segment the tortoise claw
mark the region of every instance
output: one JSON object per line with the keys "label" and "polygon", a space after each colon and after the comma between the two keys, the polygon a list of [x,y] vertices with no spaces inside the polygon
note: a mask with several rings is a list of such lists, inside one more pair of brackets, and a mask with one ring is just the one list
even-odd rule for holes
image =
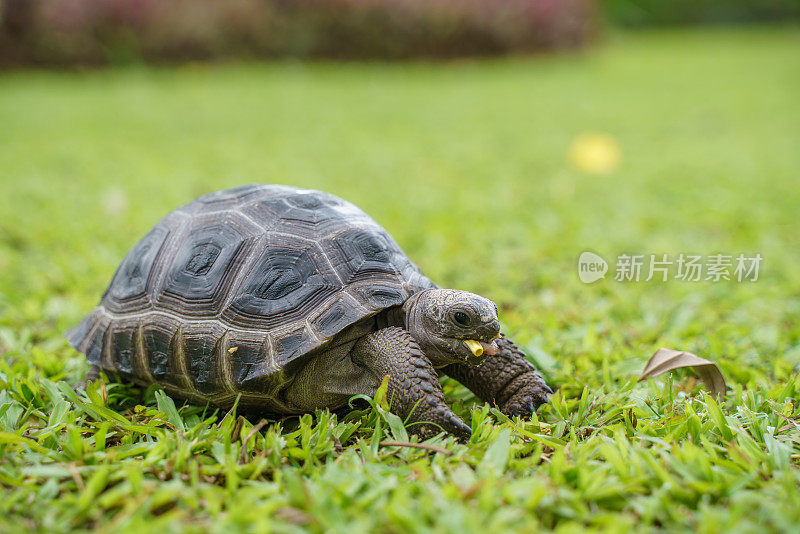
{"label": "tortoise claw", "polygon": [[501,408],[501,411],[507,415],[512,416],[529,417],[542,405],[549,402],[549,396],[553,391],[543,383],[534,382],[528,384],[515,393]]}
{"label": "tortoise claw", "polygon": [[443,421],[439,421],[435,423],[422,422],[410,426],[409,431],[424,440],[429,439],[439,434],[443,431],[452,435],[462,442],[467,442],[470,440],[472,433],[471,427],[466,424],[459,418],[453,414],[447,422]]}

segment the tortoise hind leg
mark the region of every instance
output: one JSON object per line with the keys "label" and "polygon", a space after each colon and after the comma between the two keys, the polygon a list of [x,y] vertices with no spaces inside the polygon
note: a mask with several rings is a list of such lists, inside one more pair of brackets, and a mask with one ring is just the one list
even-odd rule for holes
{"label": "tortoise hind leg", "polygon": [[95,365],[92,365],[89,370],[85,379],[76,385],[73,389],[76,391],[85,391],[87,386],[88,382],[93,381],[100,380],[101,376],[100,375],[101,371],[99,367]]}
{"label": "tortoise hind leg", "polygon": [[375,377],[377,387],[385,376],[389,376],[387,396],[392,411],[410,424],[409,429],[424,439],[432,436],[444,430],[465,441],[471,437],[471,429],[446,405],[437,373],[409,332],[397,327],[388,327],[366,335],[357,342],[351,353],[353,361],[368,368]]}

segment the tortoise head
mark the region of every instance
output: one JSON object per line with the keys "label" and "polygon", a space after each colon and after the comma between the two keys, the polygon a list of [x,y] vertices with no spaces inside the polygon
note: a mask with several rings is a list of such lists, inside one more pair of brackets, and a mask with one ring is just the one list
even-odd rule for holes
{"label": "tortoise head", "polygon": [[430,289],[415,294],[405,303],[404,307],[406,327],[415,339],[435,367],[457,362],[463,362],[473,365],[478,365],[488,356],[494,355],[498,346],[493,342],[500,336],[500,327],[497,315],[497,307],[491,300],[466,291],[450,289]]}

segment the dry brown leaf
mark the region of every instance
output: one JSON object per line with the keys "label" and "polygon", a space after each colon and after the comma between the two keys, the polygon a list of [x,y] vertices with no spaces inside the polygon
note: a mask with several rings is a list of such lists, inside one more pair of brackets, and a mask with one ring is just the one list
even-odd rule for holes
{"label": "dry brown leaf", "polygon": [[708,390],[718,395],[723,395],[727,390],[727,386],[723,376],[717,364],[688,352],[664,348],[660,348],[649,360],[638,381],[658,376],[674,369],[690,367],[696,371],[706,386]]}

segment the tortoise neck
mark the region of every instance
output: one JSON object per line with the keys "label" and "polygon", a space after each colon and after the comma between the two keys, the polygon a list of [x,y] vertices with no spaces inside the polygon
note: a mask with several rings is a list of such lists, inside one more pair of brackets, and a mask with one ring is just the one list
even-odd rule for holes
{"label": "tortoise neck", "polygon": [[435,344],[425,327],[424,316],[424,303],[420,303],[420,299],[432,289],[427,289],[415,293],[407,299],[402,308],[404,316],[404,324],[405,328],[412,336],[419,345],[434,368],[438,368],[453,362],[452,357]]}
{"label": "tortoise neck", "polygon": [[421,296],[429,290],[424,290],[412,294],[405,302],[402,307],[403,323],[404,326],[407,331],[411,332],[414,327],[421,324],[421,317],[422,309],[417,305]]}

